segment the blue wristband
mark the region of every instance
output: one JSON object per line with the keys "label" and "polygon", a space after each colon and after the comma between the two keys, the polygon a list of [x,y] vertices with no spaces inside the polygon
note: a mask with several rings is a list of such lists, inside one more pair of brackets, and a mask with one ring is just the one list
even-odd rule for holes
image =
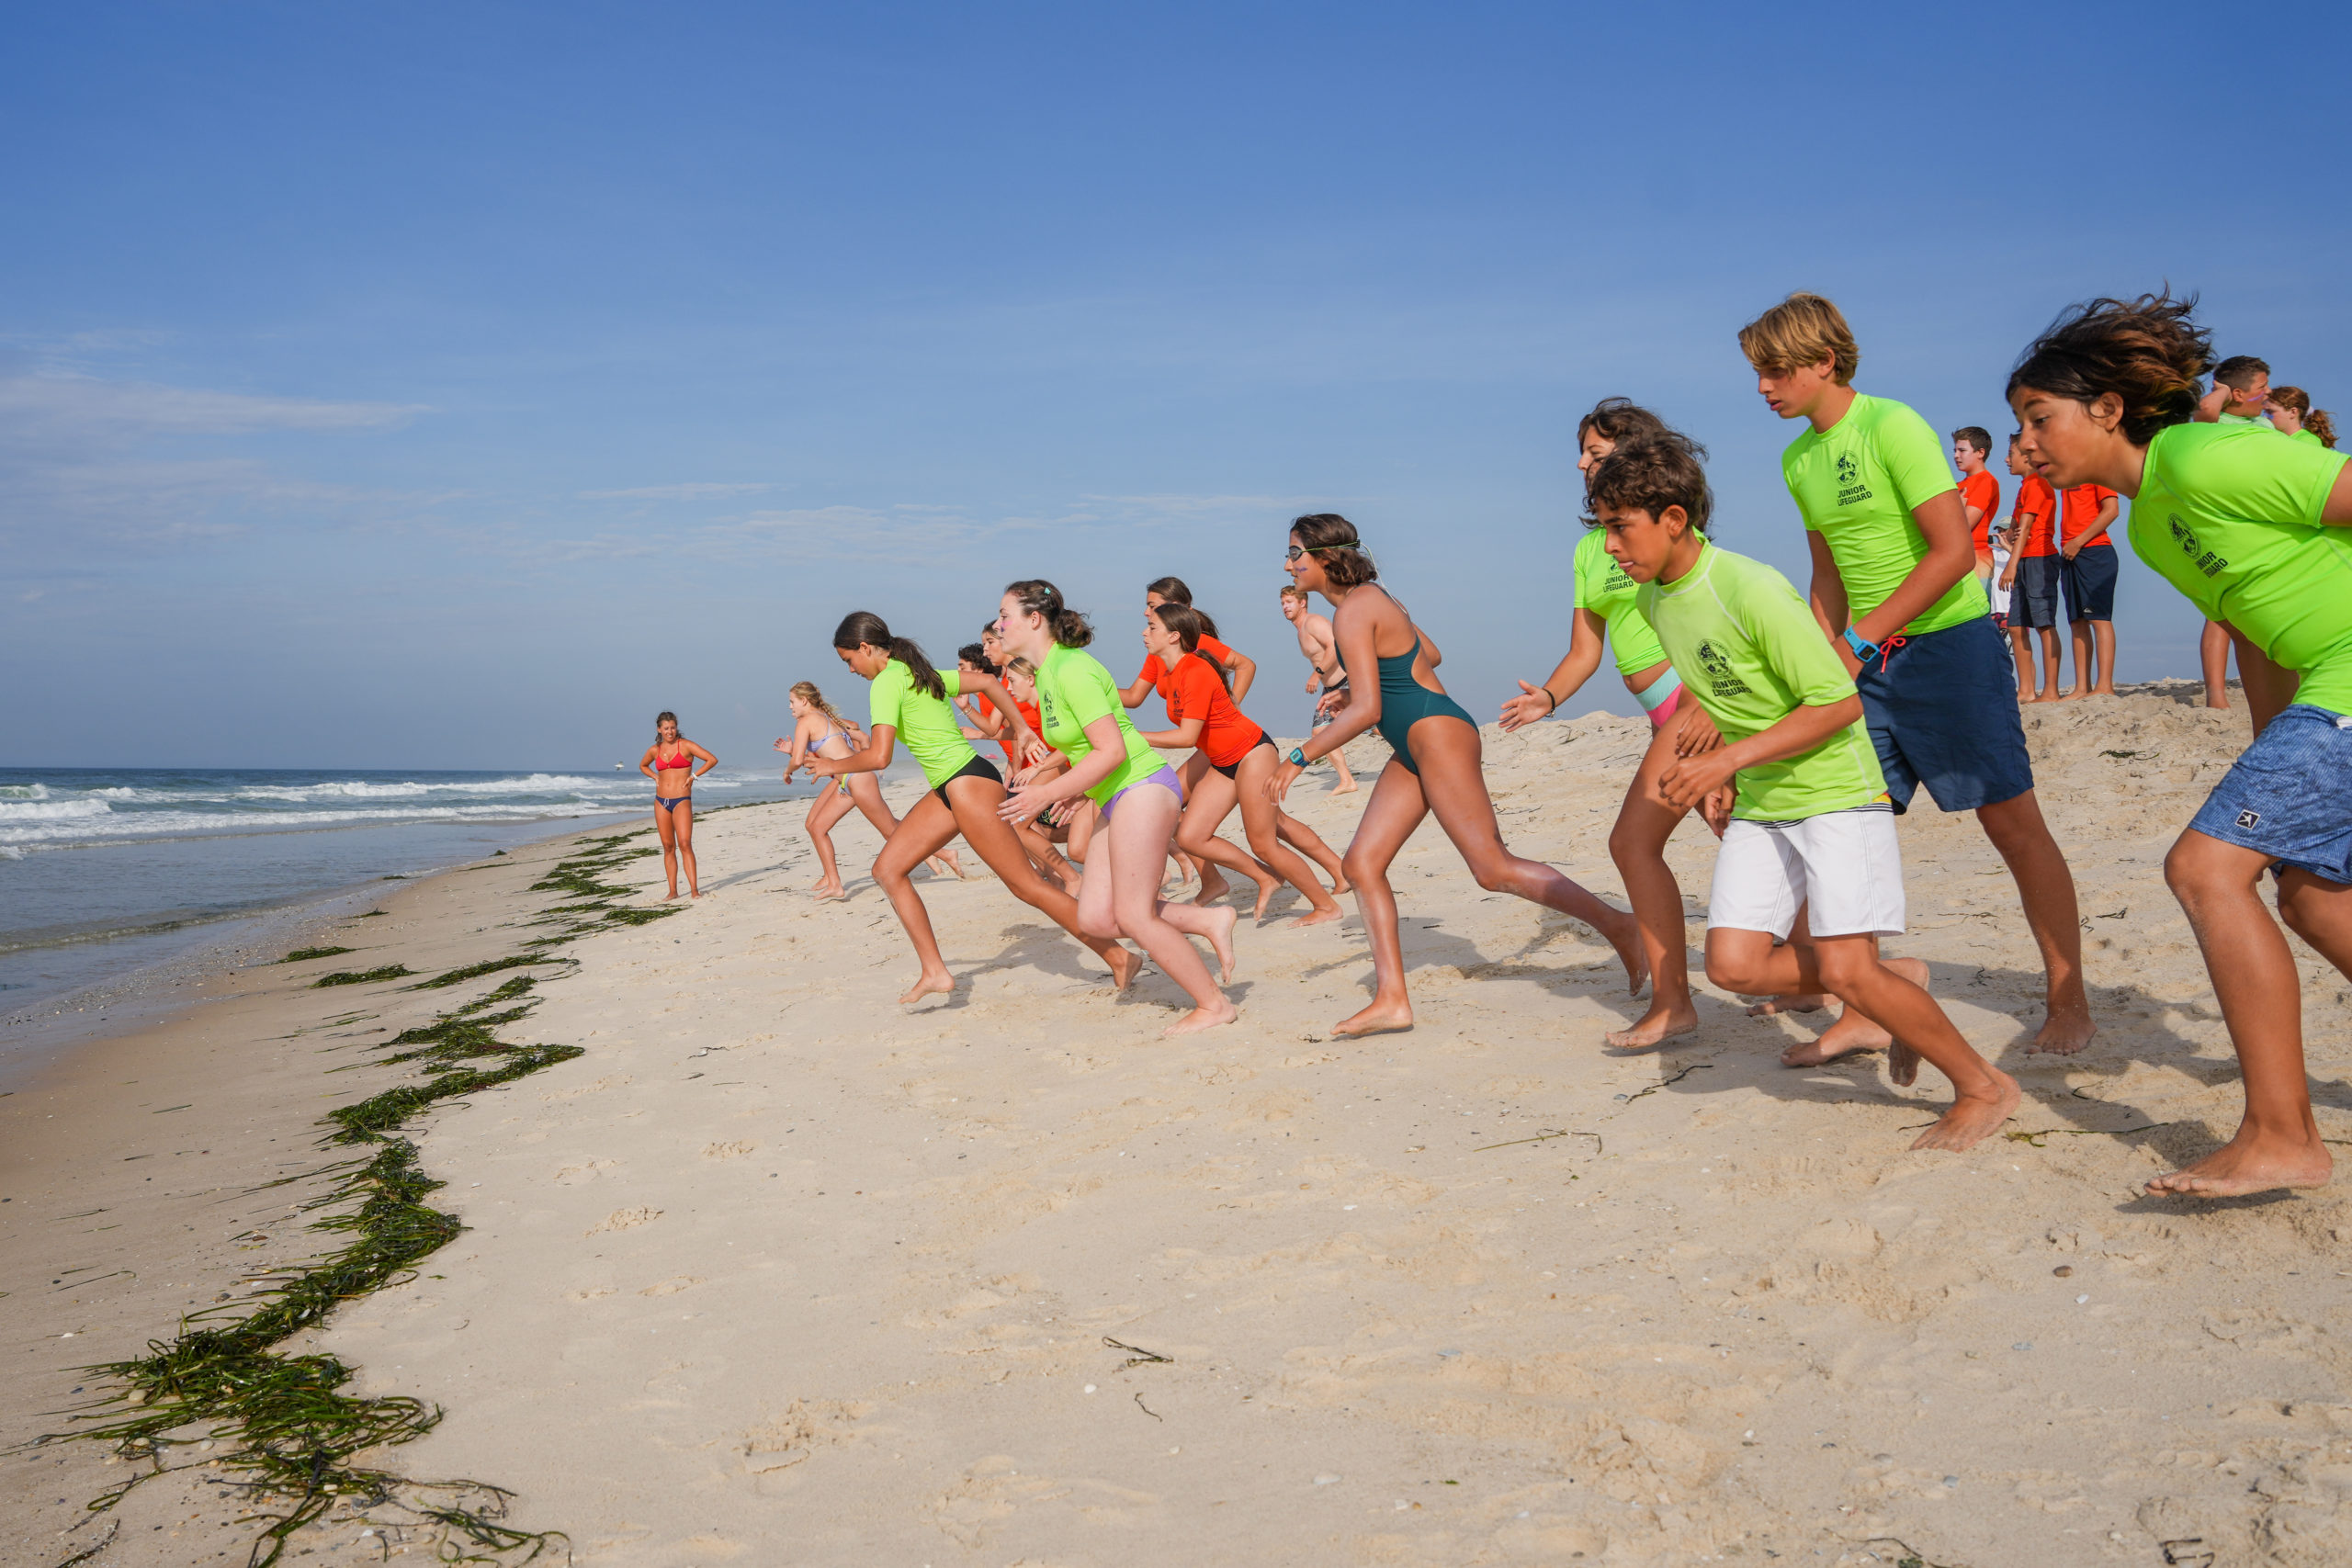
{"label": "blue wristband", "polygon": [[1307,760],[1301,748],[1295,746],[1289,752],[1287,760],[1294,765],[1301,767],[1307,765]]}
{"label": "blue wristband", "polygon": [[1866,665],[1873,659],[1879,657],[1882,651],[1881,646],[1862,638],[1850,626],[1844,633],[1844,640],[1860,662]]}

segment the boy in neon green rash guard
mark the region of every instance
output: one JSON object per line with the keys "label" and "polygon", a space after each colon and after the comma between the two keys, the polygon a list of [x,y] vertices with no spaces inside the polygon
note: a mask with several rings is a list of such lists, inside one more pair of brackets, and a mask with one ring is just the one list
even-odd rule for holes
{"label": "boy in neon green rash guard", "polygon": [[2197,935],[2244,1077],[2246,1114],[2224,1148],[2149,1184],[2151,1192],[2227,1197],[2327,1182],[2333,1161],[2312,1117],[2304,1066],[2297,963],[2260,895],[2265,874],[2276,875],[2278,915],[2341,973],[2352,978],[2352,479],[2346,457],[2244,425],[2196,423],[2199,379],[2211,362],[2208,335],[2193,320],[2193,302],[2150,295],[2132,301],[2101,299],[2068,311],[2028,350],[2007,384],[2028,460],[2055,486],[2099,483],[2132,498],[2130,528],[2135,553],[2228,634],[2235,645],[2256,736],[2166,855],[2166,877]]}
{"label": "boy in neon green rash guard", "polygon": [[[1653,980],[1650,1007],[1630,1028],[1607,1032],[1603,1043],[1615,1049],[1646,1049],[1696,1031],[1699,1021],[1688,987],[1686,924],[1680,886],[1663,852],[1688,812],[1667,802],[1657,782],[1679,755],[1711,748],[1721,741],[1705,712],[1694,700],[1635,604],[1638,586],[1608,554],[1600,532],[1589,529],[1577,541],[1572,559],[1573,601],[1569,649],[1540,688],[1521,681],[1521,695],[1503,703],[1500,722],[1507,731],[1542,720],[1579,692],[1600,666],[1605,644],[1627,689],[1644,707],[1653,728],[1651,742],[1629,784],[1609,839],[1610,851],[1631,901]],[[1622,444],[1649,438],[1678,438],[1656,413],[1622,397],[1601,399],[1578,423],[1577,467],[1586,475]]]}
{"label": "boy in neon green rash guard", "polygon": [[1593,469],[1589,498],[1610,554],[1640,584],[1640,609],[1724,739],[1721,748],[1676,761],[1660,783],[1670,802],[1701,803],[1723,835],[1708,900],[1707,976],[1721,987],[1755,996],[1835,995],[1903,1041],[1891,1064],[1897,1083],[1913,1082],[1920,1057],[1945,1072],[1955,1089],[1954,1105],[1911,1147],[1964,1150],[1996,1133],[2018,1102],[2018,1087],[1971,1048],[1924,987],[1924,964],[1879,957],[1877,938],[1902,932],[1905,918],[1900,852],[1891,810],[1854,684],[1787,579],[1763,563],[1720,549],[1691,525],[1712,508],[1705,477],[1687,441],[1656,439],[1623,446]]}
{"label": "boy in neon green rash guard", "polygon": [[[1857,685],[1894,809],[1902,813],[1922,785],[1943,812],[1972,811],[2011,873],[2045,966],[2045,1015],[2032,1050],[2070,1055],[2096,1035],[2083,984],[2079,914],[2072,874],[2041,812],[2015,694],[2014,668],[1974,573],[1973,538],[1935,432],[1906,405],[1858,393],[1851,385],[1860,352],[1842,312],[1820,295],[1796,293],[1742,329],[1739,337],[1762,396],[1778,416],[1808,423],[1783,455],[1783,476],[1804,520],[1812,558],[1811,608]],[[1884,1033],[1848,1016],[1792,1061],[1807,1065],[1888,1043]]]}

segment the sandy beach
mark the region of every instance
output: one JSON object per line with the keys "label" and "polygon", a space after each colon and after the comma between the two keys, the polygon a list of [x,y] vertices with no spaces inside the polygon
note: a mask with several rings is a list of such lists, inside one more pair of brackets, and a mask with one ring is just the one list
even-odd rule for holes
{"label": "sandy beach", "polygon": [[[1514,1563],[2336,1564],[2352,1560],[2352,1220],[2343,1188],[2228,1202],[2147,1199],[2139,1184],[2228,1137],[2239,1111],[2238,1076],[2201,962],[2161,874],[2164,852],[2247,737],[2245,712],[2206,713],[2177,682],[2113,701],[2026,709],[2041,802],[2079,882],[2098,1038],[2079,1058],[2029,1057],[2041,980],[2012,883],[1972,820],[1920,807],[1901,822],[1912,929],[1888,951],[1923,958],[1954,1021],[2027,1088],[2009,1132],[1961,1156],[1906,1152],[1944,1085],[1893,1089],[1875,1057],[1791,1071],[1776,1056],[1824,1017],[1749,1019],[1736,998],[1702,989],[1700,1032],[1643,1055],[1600,1043],[1640,1012],[1607,945],[1561,917],[1477,887],[1431,825],[1396,869],[1419,1027],[1363,1043],[1329,1037],[1371,984],[1359,923],[1296,930],[1291,895],[1241,940],[1238,1025],[1162,1041],[1182,994],[1156,971],[1117,996],[1095,959],[991,883],[918,878],[959,987],[952,999],[900,1010],[913,957],[871,881],[820,905],[797,803],[713,812],[696,831],[707,898],[648,925],[605,919],[548,874],[587,854],[650,905],[659,861],[560,839],[411,886],[319,937],[354,953],[220,977],[178,1017],[77,1051],[0,1105],[8,1445],[69,1427],[65,1411],[120,1387],[74,1368],[139,1356],[190,1311],[266,1295],[282,1271],[343,1245],[299,1209],[358,1147],[322,1149],[321,1115],[419,1077],[386,1043],[503,989],[502,1043],[578,1047],[580,1055],[424,1111],[406,1129],[463,1235],[277,1349],[340,1358],[356,1393],[445,1409],[427,1436],[361,1458],[412,1480],[469,1479],[511,1492],[506,1522],[581,1564]],[[10,1447],[0,1497],[0,1562],[243,1563],[271,1503],[234,1493],[233,1434],[190,1427],[111,1513],[84,1507],[137,1464],[88,1441]],[[1487,774],[1511,844],[1623,903],[1604,841],[1647,727],[1602,715],[1486,737]],[[288,1547],[320,1562],[433,1559],[437,1533],[413,1512],[339,1495]],[[2352,1141],[2345,982],[2298,943],[2314,1097],[2325,1134]],[[1694,820],[1670,847],[1699,944],[1713,839]],[[1341,845],[1368,791],[1293,795],[1292,810]],[[513,955],[561,958],[422,990],[420,980]],[[321,974],[393,966],[404,976],[315,989]],[[858,874],[876,840],[854,820],[836,835]],[[1350,751],[1367,786],[1386,752],[1372,739]]]}

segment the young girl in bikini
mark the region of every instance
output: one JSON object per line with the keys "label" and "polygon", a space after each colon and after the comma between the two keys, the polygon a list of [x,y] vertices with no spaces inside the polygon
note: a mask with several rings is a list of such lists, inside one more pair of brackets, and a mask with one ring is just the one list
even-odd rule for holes
{"label": "young girl in bikini", "polygon": [[[684,862],[690,897],[699,898],[696,864],[692,846],[691,782],[717,766],[717,759],[707,750],[681,736],[675,714],[665,710],[657,716],[657,739],[640,760],[640,772],[655,781],[656,824],[669,888],[663,902],[676,898],[680,861]],[[698,772],[694,768],[697,759],[705,764]]]}
{"label": "young girl in bikini", "polygon": [[1129,724],[1109,671],[1082,649],[1093,634],[1085,617],[1069,609],[1051,582],[1032,579],[1010,585],[1001,601],[1000,628],[1004,649],[1035,664],[1044,743],[1069,759],[1069,770],[1049,780],[1031,779],[1002,802],[999,814],[1008,822],[1026,822],[1050,804],[1082,795],[1094,801],[1101,820],[1087,854],[1079,900],[1083,930],[1099,938],[1130,935],[1193,1000],[1193,1010],[1164,1032],[1182,1033],[1231,1022],[1239,1015],[1185,938],[1198,935],[1211,942],[1227,984],[1235,967],[1230,936],[1238,916],[1228,908],[1159,902],[1160,874],[1181,807],[1177,778]]}
{"label": "young girl in bikini", "polygon": [[1330,602],[1340,656],[1350,680],[1337,720],[1289,752],[1266,788],[1279,801],[1305,766],[1376,725],[1395,753],[1382,772],[1343,861],[1374,951],[1375,990],[1372,1004],[1333,1027],[1336,1034],[1358,1035],[1412,1027],[1396,903],[1386,873],[1397,852],[1432,811],[1482,887],[1531,899],[1591,925],[1610,942],[1625,967],[1634,995],[1648,979],[1639,926],[1632,915],[1613,908],[1551,866],[1515,856],[1502,840],[1482,773],[1480,739],[1476,723],[1434,681],[1438,651],[1398,603],[1376,583],[1376,569],[1350,521],[1334,513],[1298,517],[1292,526],[1285,564],[1295,583]]}
{"label": "young girl in bikini", "polygon": [[[1700,705],[1685,701],[1682,682],[1634,602],[1640,587],[1606,552],[1604,532],[1591,528],[1577,541],[1573,558],[1574,602],[1570,649],[1541,687],[1519,682],[1522,694],[1503,704],[1499,724],[1508,732],[1545,718],[1574,695],[1600,668],[1605,639],[1623,682],[1646,712],[1653,728],[1652,739],[1626,792],[1610,839],[1610,849],[1639,924],[1654,987],[1648,1010],[1632,1027],[1604,1035],[1608,1046],[1645,1050],[1698,1029],[1688,982],[1685,914],[1679,885],[1664,856],[1665,845],[1688,813],[1666,801],[1657,780],[1679,758],[1718,747],[1722,739]],[[1668,433],[1658,416],[1622,397],[1598,402],[1579,423],[1577,468],[1585,476],[1623,442]]]}
{"label": "young girl in bikini", "polygon": [[[846,897],[830,831],[854,806],[888,841],[899,824],[873,775],[861,773],[842,778],[836,788],[821,792],[812,804],[804,821],[823,872],[813,891],[820,900]],[[775,749],[787,754],[784,783],[815,757],[845,758],[865,743],[865,736],[827,701],[814,683],[802,680],[790,689],[790,706],[796,720],[793,735],[775,740]],[[929,861],[934,872],[964,877],[953,846]]]}
{"label": "young girl in bikini", "polygon": [[873,876],[882,886],[917,952],[922,971],[901,1004],[954,989],[922,899],[909,880],[911,870],[961,834],[1013,895],[1053,919],[1106,961],[1117,984],[1124,988],[1139,967],[1139,959],[1114,942],[1080,931],[1078,902],[1060,887],[1032,874],[1020,842],[997,811],[1006,797],[999,771],[978,756],[962,735],[950,698],[967,688],[985,693],[1001,709],[1011,709],[1012,700],[993,677],[938,672],[913,641],[894,636],[880,617],[860,610],[844,618],[833,637],[842,661],[872,684],[869,738],[865,747],[846,759],[816,758],[806,764],[813,778],[876,773],[888,765],[902,737],[931,787],[901,820],[873,865]]}
{"label": "young girl in bikini", "polygon": [[[1255,918],[1262,922],[1269,899],[1281,881],[1289,881],[1312,906],[1298,924],[1318,924],[1340,919],[1343,913],[1300,857],[1282,841],[1283,832],[1308,846],[1338,878],[1339,859],[1308,827],[1286,817],[1264,790],[1280,760],[1272,739],[1235,705],[1219,670],[1198,653],[1205,616],[1170,600],[1147,612],[1146,647],[1164,672],[1159,683],[1174,729],[1144,733],[1144,739],[1161,750],[1191,750],[1207,764],[1204,778],[1188,793],[1176,841],[1192,855],[1238,870],[1260,882]],[[1244,854],[1216,833],[1238,802],[1250,850]]]}

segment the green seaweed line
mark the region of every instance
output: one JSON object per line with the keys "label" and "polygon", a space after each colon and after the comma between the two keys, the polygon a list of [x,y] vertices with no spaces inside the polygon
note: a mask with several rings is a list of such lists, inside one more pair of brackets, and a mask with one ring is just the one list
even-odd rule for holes
{"label": "green seaweed line", "polygon": [[[526,1562],[569,1539],[559,1531],[525,1531],[501,1523],[512,1493],[476,1481],[419,1482],[350,1462],[360,1451],[413,1441],[439,1423],[443,1409],[404,1396],[362,1397],[345,1392],[354,1370],[332,1355],[282,1355],[270,1348],[325,1319],[340,1303],[414,1278],[414,1265],[461,1233],[461,1223],[423,1201],[444,1183],[423,1173],[414,1144],[391,1134],[432,1104],[519,1078],[584,1053],[576,1045],[507,1045],[494,1032],[526,1016],[537,998],[480,1018],[491,1006],[525,998],[537,979],[526,975],[395,1039],[377,1065],[420,1064],[428,1076],[328,1112],[323,1146],[380,1145],[375,1156],[324,1168],[336,1183],[303,1209],[336,1209],[311,1227],[353,1237],[345,1247],[271,1285],[268,1305],[225,1324],[211,1310],[184,1316],[176,1339],[151,1341],[146,1357],[82,1369],[122,1386],[73,1416],[76,1429],[35,1438],[107,1441],[124,1458],[152,1462],[86,1506],[94,1515],[110,1510],[139,1484],[173,1470],[164,1458],[174,1445],[203,1439],[234,1445],[212,1461],[247,1477],[237,1483],[263,1529],[249,1550],[249,1568],[277,1564],[292,1535],[336,1508],[401,1507],[438,1535],[435,1552],[441,1562],[492,1562],[516,1551]],[[633,833],[588,840],[533,888],[571,893],[562,941],[674,912],[614,907],[634,890],[595,881],[596,874],[650,852],[619,848]],[[469,966],[424,983],[432,987],[548,959],[524,955]],[[363,976],[331,976],[318,985],[408,975],[398,965]],[[403,1501],[401,1494],[454,1493],[451,1502]]]}

